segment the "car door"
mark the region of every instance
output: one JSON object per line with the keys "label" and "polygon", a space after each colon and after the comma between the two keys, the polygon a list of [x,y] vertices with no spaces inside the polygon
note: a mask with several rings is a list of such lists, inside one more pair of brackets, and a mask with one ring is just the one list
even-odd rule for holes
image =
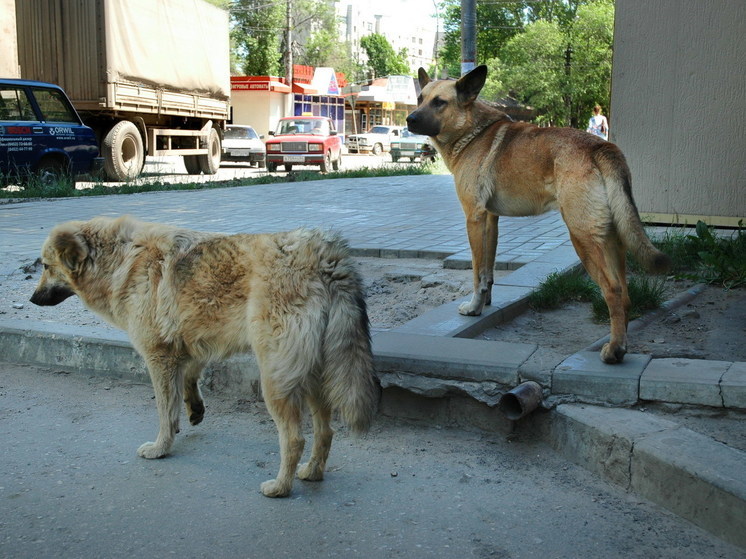
{"label": "car door", "polygon": [[0,171],[5,175],[15,175],[34,166],[37,158],[34,147],[34,136],[38,136],[43,133],[40,122],[25,88],[19,85],[0,84]]}
{"label": "car door", "polygon": [[76,173],[88,171],[92,160],[98,153],[93,133],[91,129],[82,124],[76,112],[63,92],[59,89],[34,86],[30,88],[33,95],[32,101],[36,103],[37,111],[42,119],[34,129],[34,139],[41,157],[47,154],[55,153],[62,153],[69,162],[71,172]]}

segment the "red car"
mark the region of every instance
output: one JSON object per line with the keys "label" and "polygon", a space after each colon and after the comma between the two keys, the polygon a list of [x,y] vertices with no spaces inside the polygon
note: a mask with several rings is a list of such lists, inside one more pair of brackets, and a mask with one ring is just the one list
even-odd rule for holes
{"label": "red car", "polygon": [[339,169],[341,164],[342,141],[334,127],[333,121],[327,117],[309,116],[300,117],[286,117],[279,120],[277,131],[268,133],[273,137],[266,141],[266,163],[268,171],[273,172],[277,170],[278,165],[284,165],[285,171],[290,171],[294,165],[319,165],[322,172]]}

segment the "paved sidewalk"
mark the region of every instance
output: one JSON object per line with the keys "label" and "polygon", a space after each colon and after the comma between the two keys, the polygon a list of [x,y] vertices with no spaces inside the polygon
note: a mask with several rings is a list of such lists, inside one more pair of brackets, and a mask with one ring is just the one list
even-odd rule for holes
{"label": "paved sidewalk", "polygon": [[[516,271],[501,279],[493,295],[493,305],[480,317],[461,317],[454,302],[432,311],[392,331],[378,333],[374,338],[374,352],[383,383],[395,395],[384,402],[384,412],[409,413],[414,402],[403,395],[415,393],[429,399],[418,401],[419,411],[431,420],[505,429],[513,426],[493,408],[503,393],[526,379],[538,380],[545,388],[545,395],[570,403],[556,407],[544,432],[565,455],[669,508],[731,542],[746,548],[746,453],[674,425],[628,409],[609,410],[576,403],[629,405],[644,399],[736,409],[746,408],[746,365],[739,363],[651,360],[646,356],[629,355],[624,366],[605,366],[592,354],[576,352],[582,348],[568,348],[568,358],[561,366],[537,377],[530,364],[537,347],[530,344],[504,344],[466,339],[500,321],[508,320],[525,309],[527,296],[550,272],[567,270],[579,265],[558,212],[529,218],[501,218],[497,267]],[[470,257],[463,216],[449,175],[359,179],[344,179],[235,188],[0,204],[0,276],[18,272],[20,266],[35,259],[50,227],[62,221],[128,213],[143,219],[203,230],[228,233],[278,231],[304,225],[332,227],[343,232],[357,255],[393,257],[438,257],[451,267],[469,267]],[[143,365],[123,336],[66,326],[0,321],[0,356],[9,361],[53,365],[118,376],[143,373]],[[255,392],[257,372],[250,356],[215,366],[208,374],[209,383],[232,383],[231,388]]]}

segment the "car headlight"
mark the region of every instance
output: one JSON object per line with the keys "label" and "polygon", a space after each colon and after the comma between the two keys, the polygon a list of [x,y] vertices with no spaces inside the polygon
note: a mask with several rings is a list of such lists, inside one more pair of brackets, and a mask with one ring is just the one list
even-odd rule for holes
{"label": "car headlight", "polygon": [[359,144],[363,145],[367,145],[367,139],[363,138],[359,138],[358,141]]}
{"label": "car headlight", "polygon": [[400,143],[396,142],[392,142],[391,144],[391,148],[394,149],[400,149]]}
{"label": "car headlight", "polygon": [[309,152],[322,152],[323,150],[323,144],[311,143],[308,146]]}
{"label": "car headlight", "polygon": [[279,152],[281,151],[280,146],[280,144],[267,144],[266,147],[266,151],[269,152]]}

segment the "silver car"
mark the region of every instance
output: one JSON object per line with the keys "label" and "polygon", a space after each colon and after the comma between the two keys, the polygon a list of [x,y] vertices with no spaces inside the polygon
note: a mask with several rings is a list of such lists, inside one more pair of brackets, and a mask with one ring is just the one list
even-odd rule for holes
{"label": "silver car", "polygon": [[266,150],[262,139],[250,125],[227,125],[222,145],[222,162],[245,162],[260,168],[264,168],[266,160]]}

